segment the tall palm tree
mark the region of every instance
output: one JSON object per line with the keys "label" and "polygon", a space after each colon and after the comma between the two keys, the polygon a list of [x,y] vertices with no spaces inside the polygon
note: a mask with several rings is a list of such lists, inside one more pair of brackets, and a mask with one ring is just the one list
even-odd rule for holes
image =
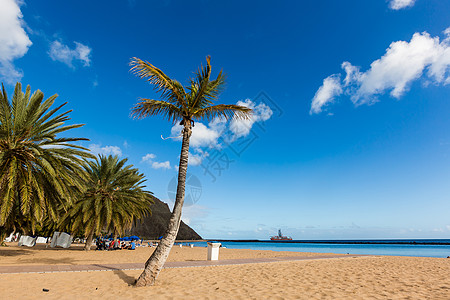
{"label": "tall palm tree", "polygon": [[153,285],[168,256],[176,238],[179,229],[185,192],[185,187],[189,150],[189,143],[195,121],[200,120],[210,121],[217,117],[228,119],[245,119],[249,117],[252,110],[244,106],[219,104],[213,105],[225,87],[225,76],[221,70],[216,79],[211,80],[211,70],[210,57],[206,56],[207,63],[205,67],[201,66],[195,74],[194,78],[190,78],[189,85],[185,87],[177,81],[170,78],[159,69],[147,62],[137,58],[132,58],[130,65],[132,66],[131,71],[154,86],[155,90],[160,93],[161,100],[142,99],[132,108],[132,116],[140,118],[159,115],[173,123],[178,122],[183,126],[182,133],[182,142],[178,173],[178,181],[176,197],[174,206],[167,229],[158,246],[146,263],[144,270],[136,282],[136,286]]}
{"label": "tall palm tree", "polygon": [[58,95],[52,96],[44,101],[44,94],[39,90],[31,94],[30,85],[23,94],[21,84],[17,82],[11,103],[8,99],[7,94],[3,86],[0,95],[0,225],[7,230],[13,229],[19,224],[28,224],[27,229],[33,231],[36,225],[46,218],[57,220],[59,207],[65,209],[69,207],[73,199],[73,191],[82,189],[85,176],[82,166],[85,158],[93,157],[88,150],[72,143],[88,139],[78,138],[59,137],[61,133],[83,126],[84,124],[64,125],[66,121],[71,120],[68,116],[71,110],[62,113],[58,111],[68,102],[51,109]]}
{"label": "tall palm tree", "polygon": [[110,232],[116,235],[123,234],[125,230],[130,229],[133,223],[147,214],[151,213],[150,206],[153,202],[153,197],[151,193],[142,189],[146,187],[141,184],[145,181],[144,175],[131,165],[126,165],[127,159],[120,160],[117,156],[100,156],[94,160],[87,163],[86,170],[88,174],[88,179],[86,185],[86,189],[70,210],[61,221],[61,224],[67,228],[72,232],[76,232],[82,230],[87,238],[85,246],[85,250],[90,250],[94,235],[98,235],[102,231]]}

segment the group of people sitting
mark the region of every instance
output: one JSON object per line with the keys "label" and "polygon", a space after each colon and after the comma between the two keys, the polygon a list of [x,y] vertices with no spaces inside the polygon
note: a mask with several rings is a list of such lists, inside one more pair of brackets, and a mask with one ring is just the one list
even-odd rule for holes
{"label": "group of people sitting", "polygon": [[129,242],[120,241],[119,239],[115,239],[111,241],[106,240],[102,238],[98,238],[96,242],[96,246],[97,246],[96,250],[123,250],[121,249],[135,250],[136,248],[136,242],[134,241]]}

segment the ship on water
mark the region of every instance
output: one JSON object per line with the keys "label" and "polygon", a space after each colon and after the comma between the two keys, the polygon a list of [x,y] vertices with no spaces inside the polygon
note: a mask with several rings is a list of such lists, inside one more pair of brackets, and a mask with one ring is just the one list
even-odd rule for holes
{"label": "ship on water", "polygon": [[288,236],[283,236],[281,230],[281,229],[278,230],[278,234],[279,235],[270,237],[270,240],[275,241],[288,241],[292,240],[292,238]]}

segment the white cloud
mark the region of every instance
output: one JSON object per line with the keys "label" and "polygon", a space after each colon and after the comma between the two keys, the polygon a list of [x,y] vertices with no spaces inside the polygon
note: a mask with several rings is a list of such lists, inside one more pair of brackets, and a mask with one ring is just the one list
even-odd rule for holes
{"label": "white cloud", "polygon": [[[220,134],[214,130],[209,128],[200,122],[196,122],[192,130],[192,134],[190,140],[190,150],[189,155],[188,164],[192,166],[196,166],[201,164],[203,157],[203,152],[200,147],[206,147],[213,148],[214,146],[218,146],[218,139]],[[171,135],[177,140],[181,141],[181,131],[184,126],[177,124],[171,128]],[[178,170],[178,166],[174,166]]]}
{"label": "white cloud", "polygon": [[145,162],[149,164],[153,169],[171,169],[171,166],[169,161],[162,162],[154,161],[154,160],[156,157],[156,155],[151,153],[149,153],[142,157],[141,162]]}
{"label": "white cloud", "polygon": [[[189,156],[189,164],[193,166],[200,165],[205,157],[209,156],[208,152],[202,150],[201,148],[219,149],[223,146],[219,142],[222,138],[228,144],[237,140],[238,138],[247,136],[251,131],[254,124],[258,122],[264,122],[271,118],[273,113],[269,106],[263,103],[256,104],[249,99],[244,100],[246,101],[238,101],[236,105],[241,105],[252,109],[253,113],[249,120],[240,120],[234,119],[229,122],[222,118],[217,118],[206,125],[200,122],[195,122],[190,140],[191,150]],[[176,138],[177,140],[181,140],[181,131],[184,126],[177,124],[171,128],[171,136]]]}
{"label": "white cloud", "polygon": [[[403,41],[393,42],[387,50],[385,55],[372,63],[370,69],[364,73],[358,74],[353,82],[359,87],[356,92],[352,97],[352,101],[356,104],[360,104],[372,101],[372,96],[383,93],[387,90],[391,90],[390,95],[396,98],[400,98],[408,89],[411,82],[421,77],[425,68],[429,66],[433,68],[433,63],[437,61],[441,61],[441,52],[450,45],[441,45],[438,38],[433,38],[427,33],[415,33],[410,42]],[[442,63],[436,69],[434,77],[437,79],[437,73],[442,74]]]}
{"label": "white cloud", "polygon": [[[192,134],[190,140],[190,146],[195,147],[203,147],[207,146],[209,147],[213,147],[217,144],[219,136],[220,138],[220,133],[213,128],[210,128],[199,122],[196,122],[192,130]],[[184,126],[177,124],[172,127],[171,132],[171,136],[180,136],[181,131]],[[179,139],[181,140],[181,136]]]}
{"label": "white cloud", "polygon": [[267,121],[271,117],[273,113],[269,106],[263,103],[257,105],[250,100],[249,98],[244,101],[238,101],[236,105],[244,106],[252,109],[253,113],[249,119],[233,119],[230,123],[230,127],[229,125],[230,131],[235,135],[231,138],[234,140],[238,138],[247,136],[250,132],[253,126],[257,122],[262,122]]}
{"label": "white cloud", "polygon": [[344,81],[345,86],[347,86],[356,81],[360,78],[361,73],[359,72],[359,68],[355,66],[351,65],[351,63],[347,62],[343,62],[341,66],[344,70],[346,74],[346,78],[345,76]]}
{"label": "white cloud", "polygon": [[153,162],[151,165],[153,169],[161,169],[159,168],[167,169],[171,169],[170,162],[168,161],[164,161],[166,162]]}
{"label": "white cloud", "polygon": [[219,135],[222,135],[225,131],[227,129],[227,125],[228,121],[226,119],[219,117],[218,117],[214,119],[208,124],[209,128],[219,133]]}
{"label": "white cloud", "polygon": [[[217,118],[207,125],[200,122],[196,122],[192,130],[192,135],[190,141],[190,146],[197,148],[203,147],[216,148],[220,148],[219,138],[226,135],[227,142],[232,142],[238,138],[247,136],[256,122],[264,122],[271,118],[273,113],[269,106],[263,103],[256,104],[249,99],[244,100],[246,101],[238,101],[237,105],[248,107],[252,109],[253,113],[249,119],[243,120],[234,119],[230,121],[227,129],[227,121],[221,118]],[[171,128],[171,135],[179,137],[178,140],[181,140],[181,131],[184,126],[177,124]]]}
{"label": "white cloud", "polygon": [[450,68],[450,27],[444,31],[445,36],[444,40],[440,43],[438,38],[434,38],[438,44],[436,47],[435,56],[434,54],[433,60],[428,71],[429,76],[434,78],[437,83],[442,83],[445,85],[450,84],[450,76],[449,72]]}
{"label": "white cloud", "polygon": [[142,157],[142,162],[151,161],[155,158],[156,158],[156,155],[154,154],[149,153]]}
{"label": "white cloud", "polygon": [[97,155],[98,154],[109,155],[113,155],[122,156],[122,152],[119,146],[107,146],[101,147],[101,145],[99,144],[91,144],[89,147],[90,150]]}
{"label": "white cloud", "polygon": [[389,7],[394,10],[397,10],[413,6],[414,5],[416,0],[390,0]]}
{"label": "white cloud", "polygon": [[324,80],[324,84],[317,92],[312,102],[311,113],[320,113],[323,107],[332,102],[334,97],[342,94],[342,88],[355,105],[370,104],[378,101],[377,97],[387,92],[393,97],[398,99],[408,91],[412,83],[422,77],[435,84],[450,84],[450,27],[444,31],[445,37],[442,41],[437,37],[432,37],[426,32],[414,34],[410,41],[398,41],[391,44],[382,57],[372,62],[369,69],[362,73],[359,68],[348,62],[342,63],[342,68],[346,74],[343,86],[339,78],[340,74],[332,75]]}
{"label": "white cloud", "polygon": [[203,159],[202,155],[191,153],[189,155],[188,164],[192,166],[197,166],[201,164]]}
{"label": "white cloud", "polygon": [[50,48],[49,55],[53,61],[59,61],[64,63],[73,69],[73,61],[78,60],[82,62],[84,66],[90,66],[90,56],[92,49],[87,46],[82,44],[78,42],[74,42],[75,44],[75,48],[70,50],[69,46],[63,44],[57,40],[51,43]]}
{"label": "white cloud", "polygon": [[14,60],[23,57],[27,52],[32,43],[24,29],[24,25],[23,16],[20,10],[21,1],[9,0],[1,0],[0,19],[0,77],[6,82],[13,85],[15,82],[20,81],[23,76],[22,71],[16,68],[13,63]]}
{"label": "white cloud", "polygon": [[209,156],[209,153],[199,148],[194,148],[189,154],[188,164],[192,166],[196,166],[200,165],[205,157]]}
{"label": "white cloud", "polygon": [[339,75],[331,75],[323,80],[323,85],[319,88],[314,97],[312,101],[311,107],[310,114],[314,113],[318,113],[322,112],[322,107],[328,104],[333,102],[334,98],[342,94],[342,89]]}

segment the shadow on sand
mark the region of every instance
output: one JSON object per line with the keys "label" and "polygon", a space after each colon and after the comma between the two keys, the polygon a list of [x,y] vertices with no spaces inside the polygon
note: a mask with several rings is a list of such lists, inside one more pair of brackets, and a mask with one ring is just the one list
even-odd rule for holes
{"label": "shadow on sand", "polygon": [[37,258],[27,259],[23,259],[19,262],[22,264],[32,264],[37,263],[45,265],[55,265],[59,264],[66,265],[76,265],[77,260],[69,257],[63,257],[58,259],[46,258]]}
{"label": "shadow on sand", "polygon": [[18,250],[16,249],[12,249],[2,248],[4,249],[0,249],[0,257],[13,256],[27,255],[33,253],[29,250],[23,249]]}
{"label": "shadow on sand", "polygon": [[126,283],[130,285],[134,285],[136,281],[136,278],[128,275],[123,271],[121,270],[116,270],[112,272],[116,275]]}

